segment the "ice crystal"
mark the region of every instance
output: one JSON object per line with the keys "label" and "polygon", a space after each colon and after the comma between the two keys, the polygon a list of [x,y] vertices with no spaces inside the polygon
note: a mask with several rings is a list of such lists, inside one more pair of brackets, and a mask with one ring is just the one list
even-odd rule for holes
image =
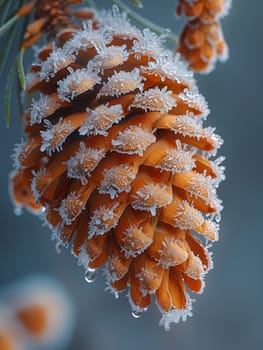
{"label": "ice crystal", "polygon": [[129,72],[122,71],[118,72],[116,72],[110,77],[109,77],[107,82],[103,85],[98,94],[98,97],[105,96],[120,96],[124,94],[126,94],[135,90],[140,90],[140,92],[143,88],[143,77],[140,76],[140,71],[136,68]]}
{"label": "ice crystal", "polygon": [[157,86],[156,88],[152,88],[145,91],[141,93],[136,94],[136,95],[133,102],[130,106],[130,108],[133,107],[141,109],[145,111],[149,110],[150,111],[158,111],[162,113],[166,113],[175,106],[176,106],[176,102],[174,98],[172,96],[171,97],[172,93],[171,91],[167,91],[167,86],[160,90]]}
{"label": "ice crystal", "polygon": [[88,108],[86,110],[89,114],[86,121],[82,125],[79,130],[80,135],[88,135],[86,136],[95,135],[100,135],[107,136],[108,134],[107,130],[111,128],[114,123],[118,123],[124,116],[123,110],[120,104],[109,106],[109,104],[103,104],[92,110]]}
{"label": "ice crystal", "polygon": [[133,154],[137,154],[141,156],[143,155],[143,153],[151,143],[154,143],[156,139],[154,135],[149,131],[147,129],[143,129],[139,126],[132,125],[123,131],[119,133],[117,138],[112,140],[112,144],[115,150],[120,153]]}

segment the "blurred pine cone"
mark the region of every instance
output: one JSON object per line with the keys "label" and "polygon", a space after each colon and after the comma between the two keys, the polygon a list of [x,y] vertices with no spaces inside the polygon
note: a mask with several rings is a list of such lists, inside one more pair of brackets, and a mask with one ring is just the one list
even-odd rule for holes
{"label": "blurred pine cone", "polygon": [[147,29],[142,32],[128,22],[126,15],[119,13],[115,6],[112,13],[96,13],[94,20],[86,23],[81,30],[69,29],[59,32],[55,47],[47,46],[40,50],[37,63],[32,65],[31,81],[27,88],[27,93],[40,92],[39,98],[33,102],[26,114],[25,129],[27,140],[17,147],[14,156],[16,169],[11,178],[13,199],[18,209],[24,206],[41,216],[52,230],[58,246],[72,244],[72,251],[87,271],[86,279],[92,282],[95,270],[105,265],[106,276],[108,288],[116,294],[129,286],[130,301],[135,317],[148,308],[154,295],[163,316],[161,322],[168,330],[170,322],[177,322],[191,314],[191,301],[185,287],[200,294],[203,289],[203,276],[213,265],[208,250],[196,236],[196,232],[207,240],[216,241],[218,237],[218,226],[221,204],[216,195],[216,187],[223,177],[221,164],[222,156],[215,161],[208,158],[215,155],[222,142],[211,127],[203,127],[203,121],[209,112],[205,100],[199,93],[192,75],[178,57],[166,49],[158,36]]}
{"label": "blurred pine cone", "polygon": [[231,1],[227,0],[179,0],[176,11],[179,16],[185,15],[191,19],[186,24],[182,32],[177,50],[189,63],[189,66],[195,71],[207,73],[214,69],[215,64],[217,60],[224,61],[228,58],[228,48],[222,33],[220,19],[227,14],[230,7]]}

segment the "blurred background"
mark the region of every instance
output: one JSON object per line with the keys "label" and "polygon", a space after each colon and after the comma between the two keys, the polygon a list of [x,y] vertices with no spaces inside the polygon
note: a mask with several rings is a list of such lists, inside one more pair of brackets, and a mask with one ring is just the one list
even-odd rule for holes
{"label": "blurred background", "polygon": [[[59,256],[56,252],[48,228],[42,227],[39,219],[26,212],[21,216],[15,216],[8,192],[8,175],[12,168],[11,156],[14,144],[20,142],[22,135],[22,128],[18,113],[13,113],[10,129],[5,128],[3,114],[0,123],[0,146],[2,150],[0,178],[0,233],[1,237],[0,252],[0,288],[10,283],[36,273],[41,273],[53,277],[63,285],[75,304],[77,319],[75,334],[67,349],[82,350],[96,350],[165,349],[189,350],[194,349],[210,350],[235,349],[242,350],[263,348],[262,316],[263,306],[262,290],[263,286],[262,262],[263,236],[262,228],[263,208],[263,164],[262,157],[263,145],[262,84],[263,30],[262,26],[263,4],[262,0],[234,0],[230,15],[222,20],[224,34],[230,49],[230,59],[224,64],[217,64],[216,70],[209,75],[197,76],[200,89],[208,102],[211,111],[206,126],[216,126],[217,132],[226,140],[219,154],[226,156],[226,181],[221,184],[219,196],[224,202],[220,239],[213,247],[214,268],[206,277],[206,288],[204,294],[195,296],[194,316],[183,323],[173,325],[169,333],[158,325],[160,314],[154,304],[139,320],[132,317],[130,307],[124,294],[116,301],[112,295],[105,291],[104,277],[99,273],[95,283],[89,285],[85,282],[82,268],[78,267],[76,261],[66,249]],[[148,18],[178,33],[181,23],[172,16],[176,0],[164,0],[159,3],[148,0],[143,0],[144,9],[139,11]],[[97,1],[109,9],[110,1]],[[1,81],[0,96],[4,93],[5,82]]]}

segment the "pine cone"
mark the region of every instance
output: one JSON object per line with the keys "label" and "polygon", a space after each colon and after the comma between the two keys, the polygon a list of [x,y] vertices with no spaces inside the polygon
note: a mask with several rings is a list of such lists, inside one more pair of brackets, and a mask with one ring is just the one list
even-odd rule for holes
{"label": "pine cone", "polygon": [[41,216],[50,227],[59,246],[72,244],[72,251],[87,271],[86,279],[93,282],[95,270],[105,265],[108,288],[116,294],[129,286],[129,297],[135,317],[148,308],[154,295],[163,316],[161,322],[168,330],[170,322],[177,322],[191,313],[191,300],[186,291],[186,287],[200,294],[204,287],[203,276],[212,266],[210,254],[194,232],[211,241],[218,240],[218,224],[214,221],[219,219],[221,204],[216,195],[216,187],[223,177],[221,163],[222,157],[213,161],[208,158],[214,156],[222,141],[210,127],[203,127],[203,121],[209,112],[205,100],[199,93],[192,75],[178,57],[164,47],[161,39],[147,28],[142,32],[128,22],[127,18],[114,7],[113,13],[98,14],[96,18],[96,29],[91,21],[84,25],[83,30],[62,32],[57,39],[57,47],[40,50],[38,64],[32,66],[36,78],[28,85],[28,93],[40,92],[39,100],[34,100],[26,115],[25,131],[27,135],[27,141],[17,146],[14,157],[16,169],[12,175],[12,192],[17,208],[24,206]]}
{"label": "pine cone", "polygon": [[[36,0],[35,5],[35,10],[34,21],[28,25],[25,32],[24,39],[22,45],[23,48],[28,48],[35,44],[43,35],[43,34],[47,34],[49,38],[55,37],[60,30],[67,28],[78,28],[79,26],[75,23],[75,19],[78,18],[91,19],[93,16],[93,12],[86,9],[74,10],[70,8],[72,5],[82,3],[82,0],[54,0],[50,1],[42,0]],[[33,7],[29,10],[32,11]]]}
{"label": "pine cone", "polygon": [[189,62],[189,66],[194,70],[200,72],[208,73],[213,70],[217,60],[224,62],[228,57],[228,48],[223,36],[219,19],[223,17],[227,14],[231,4],[231,0],[179,0],[179,1],[176,11],[179,16],[184,15],[191,18],[190,19],[185,26],[180,37],[179,47],[176,50]]}

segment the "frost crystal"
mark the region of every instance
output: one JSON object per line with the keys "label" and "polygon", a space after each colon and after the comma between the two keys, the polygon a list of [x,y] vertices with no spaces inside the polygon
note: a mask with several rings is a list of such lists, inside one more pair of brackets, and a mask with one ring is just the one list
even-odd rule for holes
{"label": "frost crystal", "polygon": [[131,182],[135,179],[136,175],[133,170],[129,165],[122,164],[122,165],[111,167],[113,168],[105,169],[104,172],[104,176],[99,188],[99,192],[105,194],[109,194],[112,199],[116,197],[119,193],[124,191],[128,193],[131,189],[131,185],[130,187]]}
{"label": "frost crystal", "polygon": [[101,79],[98,75],[99,70],[94,64],[94,62],[90,61],[87,67],[83,69],[77,69],[75,72],[72,68],[68,68],[70,73],[65,79],[58,81],[58,97],[63,101],[68,101],[72,100],[77,96],[85,92],[93,89],[96,84],[100,83]]}
{"label": "frost crystal", "polygon": [[118,123],[124,116],[122,105],[119,104],[110,106],[107,104],[103,105],[103,104],[92,110],[88,108],[85,110],[90,114],[84,124],[80,127],[79,132],[80,135],[85,135],[89,136],[94,135],[100,135],[107,136],[108,134],[107,130],[115,123]]}
{"label": "frost crystal", "polygon": [[123,244],[121,248],[124,253],[126,258],[133,257],[135,257],[142,253],[142,252],[150,246],[153,240],[146,235],[143,231],[143,226],[139,227],[135,225],[131,225],[126,229],[124,230],[123,235]]}
{"label": "frost crystal", "polygon": [[209,111],[207,103],[204,98],[199,92],[197,88],[192,88],[194,89],[185,89],[183,93],[179,94],[179,97],[189,105],[190,107],[195,108],[197,107],[202,113],[202,117],[204,117],[204,118],[208,115],[210,111]]}
{"label": "frost crystal", "polygon": [[41,64],[40,79],[43,80],[49,81],[49,79],[55,77],[56,73],[60,70],[68,66],[73,62],[75,61],[75,56],[71,54],[71,55],[67,54],[62,48],[55,48],[51,53],[49,57]]}
{"label": "frost crystal", "polygon": [[142,71],[148,73],[146,74],[160,76],[161,80],[164,81],[167,79],[178,82],[179,83],[183,82],[191,86],[195,86],[195,82],[193,76],[193,72],[188,69],[186,63],[183,62],[178,54],[174,55],[169,51],[165,51],[165,52],[155,56],[155,60],[148,63],[148,66],[142,67]]}
{"label": "frost crystal", "polygon": [[88,182],[87,177],[89,177],[91,172],[92,172],[100,161],[105,155],[105,150],[103,149],[87,148],[84,143],[85,142],[80,142],[80,148],[78,152],[67,161],[65,163],[68,169],[67,174],[69,178],[77,179],[81,180],[82,185],[87,185]]}
{"label": "frost crystal", "polygon": [[98,48],[103,44],[108,45],[112,39],[105,29],[103,28],[96,30],[92,29],[93,25],[92,21],[88,21],[83,24],[83,29],[76,31],[72,38],[64,44],[63,50],[69,55],[73,54],[77,54],[81,50],[86,50],[93,47]]}
{"label": "frost crystal", "polygon": [[105,96],[116,96],[118,97],[138,89],[141,91],[143,88],[143,84],[142,82],[144,78],[140,76],[140,72],[139,69],[135,68],[130,72],[121,71],[119,72],[115,72],[113,75],[109,77],[107,82],[102,86],[98,94],[98,97]]}
{"label": "frost crystal", "polygon": [[60,106],[53,98],[47,95],[40,95],[40,96],[39,100],[34,100],[33,98],[31,106],[29,110],[30,114],[30,119],[31,125],[38,123],[39,125],[42,121],[42,119],[54,113]]}
{"label": "frost crystal", "polygon": [[176,106],[176,102],[174,98],[172,96],[171,97],[172,93],[171,91],[167,91],[167,87],[160,89],[157,87],[145,91],[136,95],[133,102],[130,106],[130,108],[133,107],[137,108],[142,109],[145,111],[149,110],[150,111],[158,111],[162,113],[168,113],[169,110]]}
{"label": "frost crystal", "polygon": [[152,216],[156,216],[156,209],[159,208],[164,207],[168,205],[172,202],[172,193],[169,193],[166,185],[161,183],[153,184],[145,184],[140,190],[136,192],[136,194],[132,196],[134,199],[132,202],[132,208],[139,210],[146,210],[151,212]]}
{"label": "frost crystal", "polygon": [[161,169],[162,170],[169,171],[173,173],[179,173],[184,174],[192,170],[195,166],[195,160],[191,157],[193,156],[193,152],[187,151],[183,149],[179,140],[176,140],[177,148],[178,149],[174,149],[166,151],[166,155],[162,160],[156,167]]}
{"label": "frost crystal", "polygon": [[33,178],[32,176],[31,186],[31,190],[33,194],[36,201],[37,202],[44,192],[45,190],[49,185],[49,183],[44,185],[45,186],[39,186],[38,179],[39,181],[39,177],[43,176],[47,176],[47,170],[44,168],[37,171],[33,170],[32,172]]}
{"label": "frost crystal", "polygon": [[131,51],[135,53],[135,58],[140,59],[142,55],[146,55],[154,58],[158,55],[162,55],[165,50],[163,44],[165,40],[165,35],[159,36],[155,33],[151,31],[147,28],[146,27],[143,31],[143,37],[138,40],[135,40],[132,48]]}
{"label": "frost crystal", "polygon": [[192,312],[192,306],[190,302],[189,305],[186,309],[178,309],[174,308],[170,311],[165,313],[163,311],[163,314],[159,324],[164,327],[166,331],[170,330],[170,327],[171,323],[178,323],[182,320],[184,323],[187,319],[187,317],[192,317],[193,313]]}
{"label": "frost crystal", "polygon": [[170,127],[174,132],[182,134],[184,136],[195,137],[199,138],[202,136],[203,130],[200,120],[199,118],[199,120],[195,118],[190,114],[188,114],[184,116],[176,116],[171,120],[169,125]]}
{"label": "frost crystal", "polygon": [[143,129],[139,126],[131,125],[130,127],[119,133],[118,137],[112,141],[113,148],[120,153],[133,154],[137,154],[142,156],[144,151],[148,148],[148,146],[156,141],[155,137],[151,132],[146,129]]}
{"label": "frost crystal", "polygon": [[21,163],[25,158],[27,153],[27,150],[29,147],[28,143],[24,142],[22,138],[21,143],[15,145],[14,148],[13,152],[14,152],[11,157],[13,161],[13,166],[15,169],[19,169],[22,168]]}
{"label": "frost crystal", "polygon": [[104,28],[113,36],[115,35],[122,38],[123,39],[128,40],[132,40],[137,39],[142,37],[142,35],[141,31],[134,26],[130,24],[129,20],[127,17],[127,13],[119,11],[118,7],[114,4],[112,14],[111,12],[107,12],[101,15],[98,19],[101,24],[103,24]]}
{"label": "frost crystal", "polygon": [[94,211],[90,217],[90,220],[88,224],[88,231],[89,239],[90,239],[95,235],[102,235],[107,232],[112,228],[116,226],[118,222],[119,217],[115,214],[114,210],[120,205],[119,203],[115,203],[109,208],[104,205],[100,206],[98,209],[94,210]]}
{"label": "frost crystal", "polygon": [[202,225],[204,221],[204,219],[202,213],[193,207],[186,201],[185,200],[179,203],[178,204],[178,210],[174,218],[175,226],[178,227],[183,230],[191,230],[196,228]]}
{"label": "frost crystal", "polygon": [[60,208],[59,206],[58,211],[63,221],[66,225],[70,225],[79,215],[84,208],[85,207],[85,203],[81,200],[80,196],[75,192],[72,192],[67,195],[67,197],[62,200],[61,203]]}
{"label": "frost crystal", "polygon": [[43,141],[41,146],[40,149],[43,153],[45,150],[50,157],[53,151],[60,151],[62,148],[62,146],[69,134],[71,134],[74,130],[74,128],[70,122],[68,121],[63,120],[61,117],[57,124],[53,125],[52,124],[49,120],[44,120],[44,122],[47,128],[45,131],[40,131],[41,136]]}
{"label": "frost crystal", "polygon": [[125,45],[121,46],[106,46],[102,45],[97,50],[98,54],[97,55],[94,59],[94,61],[99,63],[101,65],[102,69],[107,69],[116,67],[124,63],[128,59],[129,55]]}
{"label": "frost crystal", "polygon": [[200,198],[204,200],[208,204],[213,204],[213,202],[216,198],[216,192],[212,178],[199,173],[194,173],[187,185],[187,192],[188,192],[192,195]]}

